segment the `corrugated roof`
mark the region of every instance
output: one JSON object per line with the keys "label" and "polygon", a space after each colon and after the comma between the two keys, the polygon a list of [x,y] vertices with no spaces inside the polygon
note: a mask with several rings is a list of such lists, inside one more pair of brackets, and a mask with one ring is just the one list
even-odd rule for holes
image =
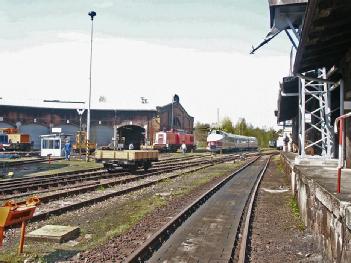
{"label": "corrugated roof", "polygon": [[319,68],[337,66],[351,46],[351,1],[347,0],[310,0],[307,9],[302,34],[295,61],[294,68],[294,73],[300,73]]}
{"label": "corrugated roof", "polygon": [[[0,105],[13,106],[23,107],[40,108],[66,109],[72,109],[87,108],[87,103],[74,103],[52,102],[45,102],[42,100],[36,99],[38,100],[11,99],[4,98],[0,100]],[[127,101],[124,101],[116,103],[109,102],[105,103],[92,103],[91,109],[96,110],[108,110],[131,111],[156,111],[156,105],[149,103],[142,104],[141,101],[135,100],[135,102],[131,103]]]}

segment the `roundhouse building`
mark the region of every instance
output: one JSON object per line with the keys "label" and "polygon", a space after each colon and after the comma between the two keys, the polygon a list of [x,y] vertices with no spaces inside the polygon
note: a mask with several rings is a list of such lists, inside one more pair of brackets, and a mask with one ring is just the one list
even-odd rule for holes
{"label": "roundhouse building", "polygon": [[[171,122],[173,110],[173,128],[193,132],[194,117],[190,116],[179,102],[179,98],[174,102],[156,109],[92,109],[91,112],[91,140],[96,142],[98,146],[107,145],[112,142],[114,127],[117,131],[117,136],[126,138],[126,143],[130,142],[152,144],[156,132],[162,130],[168,130],[172,127]],[[0,128],[18,128],[20,132],[29,134],[33,143],[33,149],[40,149],[40,135],[46,134],[50,133],[51,128],[56,127],[62,128],[63,133],[72,135],[72,143],[75,139],[75,133],[79,130],[81,124],[82,130],[86,130],[87,114],[87,110],[81,115],[81,121],[76,107],[68,108],[50,107],[19,106],[17,105],[0,105]]]}

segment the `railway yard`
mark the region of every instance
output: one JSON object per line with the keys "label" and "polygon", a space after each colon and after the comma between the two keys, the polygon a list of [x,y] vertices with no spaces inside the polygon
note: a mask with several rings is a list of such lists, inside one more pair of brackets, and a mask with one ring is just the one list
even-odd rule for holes
{"label": "railway yard", "polygon": [[[1,201],[10,200],[19,201],[34,195],[39,197],[41,202],[27,227],[27,233],[46,225],[74,226],[79,227],[80,233],[78,237],[63,243],[54,242],[47,236],[40,240],[29,237],[25,241],[24,254],[18,255],[17,251],[20,229],[12,227],[5,231],[5,237],[0,257],[2,261],[51,262],[231,262],[261,258],[251,262],[269,262],[265,259],[278,262],[288,254],[293,259],[319,258],[319,254],[309,242],[310,235],[301,228],[301,219],[294,214],[289,205],[289,198],[278,205],[292,227],[280,226],[279,231],[267,231],[270,224],[258,221],[275,215],[270,202],[263,212],[264,216],[257,218],[256,203],[261,201],[261,196],[269,187],[271,197],[286,194],[288,187],[281,170],[277,166],[282,167],[276,151],[263,154],[255,152],[213,155],[209,153],[179,154],[162,154],[159,160],[148,171],[138,170],[132,173],[123,169],[109,172],[101,167],[97,167],[81,170],[50,173],[46,175],[37,174],[0,180]],[[278,255],[275,248],[268,253],[270,246],[282,246],[265,241],[266,236],[271,240],[276,238],[287,239],[288,244],[299,244],[298,248],[285,246]],[[269,182],[272,174],[280,179]],[[264,188],[258,186],[262,176]],[[257,233],[254,228],[259,225]],[[306,239],[301,243],[301,237]],[[265,251],[264,256],[259,254]]]}
{"label": "railway yard", "polygon": [[102,262],[151,263],[350,263],[351,257],[351,0],[305,0],[127,1],[111,0],[89,1],[52,1],[2,1],[1,6],[1,22],[0,65],[2,86],[0,100],[0,263],[98,263]]}

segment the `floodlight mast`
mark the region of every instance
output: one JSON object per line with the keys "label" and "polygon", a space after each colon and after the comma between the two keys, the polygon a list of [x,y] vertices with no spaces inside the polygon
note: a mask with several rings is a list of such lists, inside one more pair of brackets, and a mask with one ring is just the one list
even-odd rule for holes
{"label": "floodlight mast", "polygon": [[92,80],[91,78],[92,74],[92,56],[93,36],[93,22],[95,15],[96,17],[96,13],[95,11],[91,11],[87,14],[91,17],[91,37],[90,56],[90,62],[89,81],[89,97],[88,102],[87,121],[87,129],[86,148],[86,160],[88,163],[89,159],[89,155],[90,151],[89,147],[90,139],[90,121],[91,115],[90,117],[91,103],[91,98]]}

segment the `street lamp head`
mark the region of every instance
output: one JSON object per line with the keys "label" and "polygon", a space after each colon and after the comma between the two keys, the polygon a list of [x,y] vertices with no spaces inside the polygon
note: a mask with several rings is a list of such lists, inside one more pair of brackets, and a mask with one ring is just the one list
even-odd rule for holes
{"label": "street lamp head", "polygon": [[95,15],[96,17],[96,12],[94,11],[90,11],[88,14],[91,18],[92,21],[94,18]]}

